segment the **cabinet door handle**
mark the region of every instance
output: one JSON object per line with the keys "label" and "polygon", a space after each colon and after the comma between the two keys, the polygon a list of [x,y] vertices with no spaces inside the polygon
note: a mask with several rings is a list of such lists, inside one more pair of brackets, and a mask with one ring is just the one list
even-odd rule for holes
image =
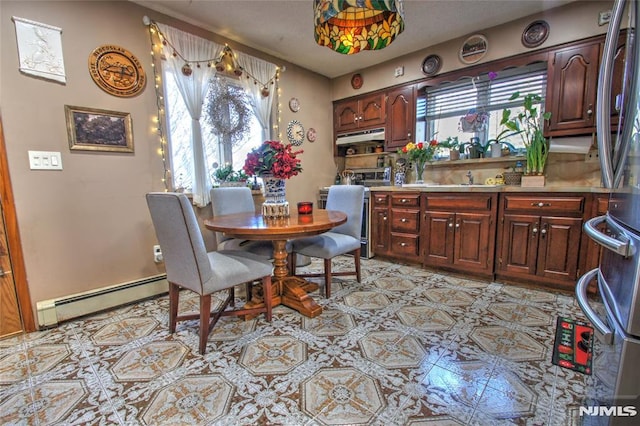
{"label": "cabinet door handle", "polygon": [[4,270],[0,268],[0,277],[7,275],[11,273],[11,271],[4,271]]}
{"label": "cabinet door handle", "polygon": [[407,243],[401,242],[399,245],[402,247],[406,247],[407,245]]}
{"label": "cabinet door handle", "polygon": [[408,219],[404,218],[403,217],[400,221],[403,223],[409,222],[408,221]]}
{"label": "cabinet door handle", "polygon": [[453,222],[449,222],[448,225],[451,229],[453,226]]}
{"label": "cabinet door handle", "polygon": [[537,202],[533,202],[532,201],[531,206],[538,207],[550,207],[551,205],[551,203]]}
{"label": "cabinet door handle", "polygon": [[544,238],[547,232],[547,224],[545,223],[542,228],[540,232],[541,233],[541,237]]}
{"label": "cabinet door handle", "polygon": [[532,229],[532,233],[535,234],[539,233],[538,232],[538,228],[536,227],[535,227]]}
{"label": "cabinet door handle", "polygon": [[459,222],[455,224],[455,227],[458,228],[460,227],[460,223]]}
{"label": "cabinet door handle", "polygon": [[387,216],[383,216],[383,220],[386,221],[387,220]]}
{"label": "cabinet door handle", "polygon": [[402,201],[400,202],[404,203],[408,202],[408,200],[404,198],[400,200]]}
{"label": "cabinet door handle", "polygon": [[593,105],[590,104],[586,112],[588,117],[590,118],[593,114]]}

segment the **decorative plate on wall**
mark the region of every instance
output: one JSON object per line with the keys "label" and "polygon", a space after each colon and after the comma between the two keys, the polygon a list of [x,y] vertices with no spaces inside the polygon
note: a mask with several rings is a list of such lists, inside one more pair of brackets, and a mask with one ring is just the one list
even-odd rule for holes
{"label": "decorative plate on wall", "polygon": [[115,45],[104,45],[95,49],[90,55],[88,63],[90,74],[95,83],[106,92],[119,97],[129,97],[137,95],[144,88],[146,81],[146,76],[141,63],[136,56],[126,49]]}
{"label": "decorative plate on wall", "polygon": [[472,64],[477,62],[484,57],[488,49],[488,43],[486,37],[480,34],[476,34],[471,36],[465,40],[461,47],[459,51],[459,58],[463,63],[468,64]]}
{"label": "decorative plate on wall", "polygon": [[363,84],[363,79],[361,75],[362,74],[357,73],[353,75],[351,79],[351,84],[354,90],[355,88],[356,90],[361,88]]}
{"label": "decorative plate on wall", "polygon": [[440,56],[434,54],[427,56],[424,60],[422,64],[422,69],[423,73],[429,76],[434,75],[438,73],[441,67],[442,63]]}
{"label": "decorative plate on wall", "polygon": [[537,20],[528,25],[524,31],[522,35],[522,44],[526,47],[531,48],[539,46],[546,41],[549,34],[549,26],[547,22],[543,20]]}

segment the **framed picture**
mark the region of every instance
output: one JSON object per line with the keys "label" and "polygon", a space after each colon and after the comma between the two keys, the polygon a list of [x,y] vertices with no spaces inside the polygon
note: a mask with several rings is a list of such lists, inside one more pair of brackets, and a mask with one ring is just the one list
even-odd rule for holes
{"label": "framed picture", "polygon": [[70,149],[74,150],[120,152],[134,153],[132,129],[132,122],[130,113],[112,111],[65,105],[66,122]]}
{"label": "framed picture", "polygon": [[471,36],[465,40],[461,47],[459,51],[459,57],[462,62],[466,64],[472,64],[477,62],[484,57],[488,49],[488,43],[486,38],[483,35],[477,34]]}

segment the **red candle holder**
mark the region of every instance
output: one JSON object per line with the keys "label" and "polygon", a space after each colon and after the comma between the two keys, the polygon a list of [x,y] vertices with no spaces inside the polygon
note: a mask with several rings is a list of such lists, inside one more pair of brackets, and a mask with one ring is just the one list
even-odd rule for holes
{"label": "red candle holder", "polygon": [[303,202],[298,202],[297,205],[298,214],[301,215],[308,215],[313,213],[313,203],[311,202],[305,201]]}

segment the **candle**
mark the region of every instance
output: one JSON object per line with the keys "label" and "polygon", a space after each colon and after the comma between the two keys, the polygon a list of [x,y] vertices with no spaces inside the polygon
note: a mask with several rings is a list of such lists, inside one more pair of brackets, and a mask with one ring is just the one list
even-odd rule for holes
{"label": "candle", "polygon": [[302,215],[306,215],[314,213],[313,212],[313,203],[311,202],[305,201],[303,202],[298,202],[297,206],[298,210],[298,214]]}

